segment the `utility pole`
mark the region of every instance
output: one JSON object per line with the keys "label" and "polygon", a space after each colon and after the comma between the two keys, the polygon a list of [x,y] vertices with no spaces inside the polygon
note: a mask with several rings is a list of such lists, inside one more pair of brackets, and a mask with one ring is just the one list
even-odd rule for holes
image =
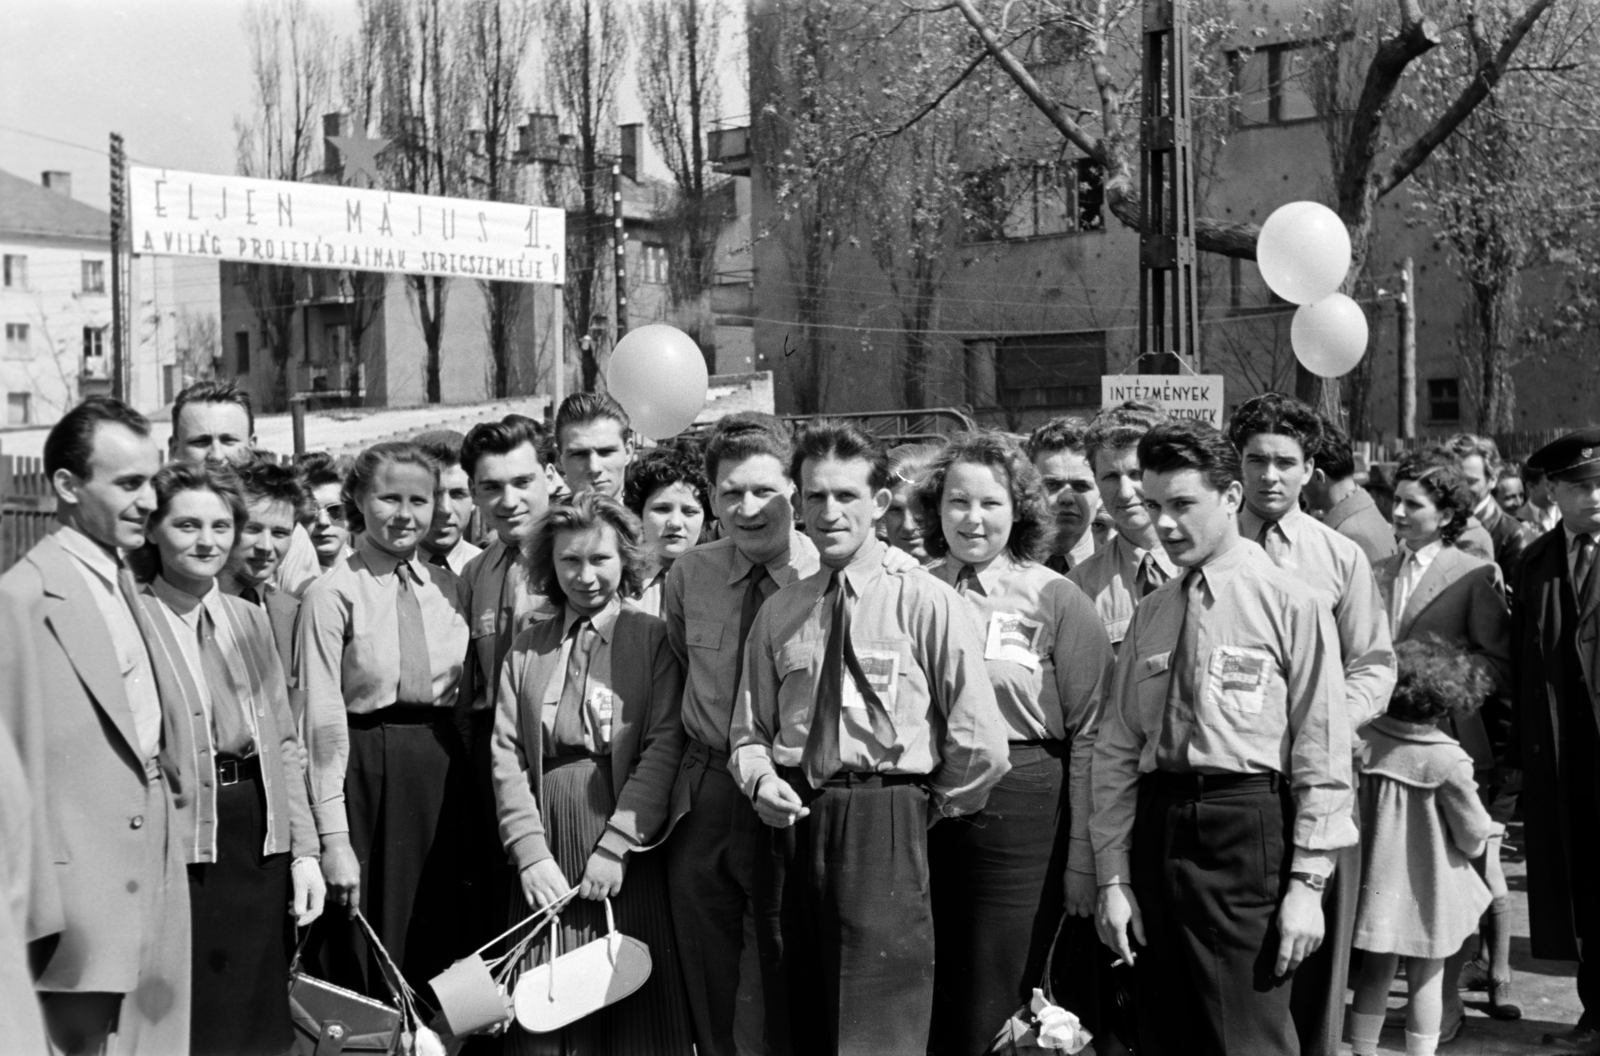
{"label": "utility pole", "polygon": [[126,326],[122,290],[123,234],[126,217],[126,162],[123,139],[119,133],[113,131],[110,135],[110,205],[111,293],[113,315],[112,356],[112,394],[118,399],[127,399],[127,380],[125,372],[124,338]]}
{"label": "utility pole", "polygon": [[1398,376],[1399,391],[1398,408],[1399,417],[1398,434],[1403,441],[1416,437],[1417,406],[1415,296],[1414,262],[1410,256],[1403,261],[1400,279],[1401,285],[1398,301],[1398,339],[1399,353]]}
{"label": "utility pole", "polygon": [[628,329],[627,301],[626,234],[624,224],[622,186],[622,172],[620,162],[614,162],[611,169],[611,181],[615,275],[616,337],[619,341]]}
{"label": "utility pole", "polygon": [[1140,142],[1141,219],[1140,230],[1140,373],[1176,374],[1184,362],[1197,373],[1200,369],[1189,80],[1188,0],[1147,0],[1144,5]]}

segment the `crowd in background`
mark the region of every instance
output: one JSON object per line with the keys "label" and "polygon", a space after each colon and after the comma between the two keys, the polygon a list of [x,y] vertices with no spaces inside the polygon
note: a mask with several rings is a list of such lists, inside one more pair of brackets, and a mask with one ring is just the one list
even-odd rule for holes
{"label": "crowd in background", "polygon": [[[179,395],[165,461],[141,416],[112,398],[86,399],[52,430],[43,453],[61,523],[0,581],[0,826],[9,853],[0,875],[0,1047],[9,1052],[286,1053],[297,1043],[286,988],[292,962],[351,991],[387,1001],[387,960],[429,1001],[428,980],[535,910],[556,905],[559,950],[620,930],[650,947],[652,975],[632,996],[551,1035],[510,1030],[463,1039],[467,1052],[982,1054],[1038,987],[1076,1016],[1100,1055],[1180,1053],[1373,1053],[1387,1019],[1424,1056],[1462,1029],[1464,992],[1483,990],[1491,1016],[1521,1016],[1510,960],[1510,904],[1500,859],[1508,822],[1524,818],[1536,957],[1576,958],[1584,1018],[1548,1051],[1600,1054],[1600,973],[1579,952],[1600,925],[1600,890],[1589,867],[1600,837],[1600,578],[1591,574],[1600,515],[1600,431],[1571,434],[1511,467],[1488,439],[1463,435],[1360,475],[1348,437],[1303,403],[1271,393],[1238,406],[1222,432],[1134,402],[1022,435],[986,430],[891,449],[844,419],[801,429],[748,412],[655,447],[639,447],[624,409],[603,394],[569,396],[549,424],[518,416],[371,446],[352,458],[256,452],[250,400],[232,385],[203,382]],[[1404,966],[1407,1006],[1388,1010],[1391,983]]]}

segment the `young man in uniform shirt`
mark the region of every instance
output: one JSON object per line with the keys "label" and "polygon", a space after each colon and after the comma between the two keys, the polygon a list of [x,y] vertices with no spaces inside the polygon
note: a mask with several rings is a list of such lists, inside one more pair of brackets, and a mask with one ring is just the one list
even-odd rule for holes
{"label": "young man in uniform shirt", "polygon": [[1039,471],[1046,495],[1056,517],[1056,533],[1046,566],[1064,575],[1092,555],[1106,535],[1095,526],[1100,500],[1084,441],[1085,428],[1077,418],[1059,417],[1037,428],[1024,443],[1024,450]]}
{"label": "young man in uniform shirt", "polygon": [[575,496],[591,490],[622,501],[627,467],[632,461],[635,448],[630,432],[631,422],[625,410],[609,395],[593,393],[576,393],[563,400],[555,419],[555,436],[561,469],[566,482]]}
{"label": "young man in uniform shirt", "polygon": [[1166,420],[1166,415],[1155,407],[1132,400],[1098,413],[1085,433],[1085,445],[1103,508],[1110,512],[1116,531],[1110,542],[1070,571],[1067,578],[1082,589],[1095,605],[1115,649],[1121,643],[1138,602],[1173,576],[1176,569],[1159,542],[1143,500],[1143,482],[1137,455],[1137,443],[1152,426]]}
{"label": "young man in uniform shirt", "polygon": [[722,418],[706,440],[705,465],[723,537],[690,550],[675,561],[666,581],[661,613],[686,674],[682,718],[689,739],[673,800],[687,795],[690,811],[680,819],[667,848],[672,908],[698,1049],[709,1056],[760,1051],[761,997],[751,904],[756,856],[767,840],[758,817],[728,771],[728,733],[748,636],[757,612],[774,593],[818,569],[816,547],[794,529],[789,441],[782,425],[772,417],[751,412]]}
{"label": "young man in uniform shirt", "polygon": [[419,435],[414,441],[440,464],[440,486],[435,498],[435,514],[430,530],[420,546],[428,563],[447,568],[458,575],[463,574],[467,564],[483,550],[466,538],[474,506],[470,476],[460,464],[460,454],[464,436],[453,431],[438,431]]}
{"label": "young man in uniform shirt", "polygon": [[744,674],[730,729],[734,775],[770,830],[771,845],[761,859],[762,951],[768,1037],[790,1039],[794,1052],[921,1056],[926,1052],[932,997],[934,943],[925,841],[930,820],[974,812],[1009,768],[1007,735],[984,664],[982,635],[972,611],[951,589],[917,567],[897,572],[889,550],[873,531],[891,501],[887,457],[881,446],[851,425],[813,426],[797,440],[790,473],[799,480],[806,530],[819,550],[821,569],[775,594],[756,616],[747,645]]}
{"label": "young man in uniform shirt", "polygon": [[1140,603],[1118,656],[1114,685],[1096,742],[1092,831],[1100,889],[1097,924],[1102,940],[1135,969],[1141,1055],[1292,1053],[1301,1051],[1291,1019],[1289,976],[1323,938],[1322,891],[1337,851],[1358,839],[1351,815],[1351,728],[1345,717],[1336,630],[1329,610],[1239,533],[1238,513],[1243,494],[1238,454],[1216,429],[1189,419],[1155,425],[1138,444],[1146,503],[1163,545],[1183,573]]}
{"label": "young man in uniform shirt", "polygon": [[[217,465],[240,465],[253,457],[255,441],[253,406],[249,395],[232,381],[201,381],[186,387],[174,401],[172,414],[173,430],[170,441],[171,459]],[[278,587],[297,597],[321,573],[322,567],[306,529],[297,525],[289,549],[280,561],[275,581]]]}
{"label": "young man in uniform shirt", "polygon": [[[1339,661],[1344,675],[1344,716],[1352,734],[1385,710],[1395,681],[1395,662],[1389,621],[1369,562],[1358,544],[1299,510],[1300,492],[1316,467],[1310,455],[1319,439],[1321,421],[1308,405],[1275,392],[1253,398],[1236,409],[1229,422],[1228,437],[1240,453],[1244,489],[1239,528],[1245,538],[1256,542],[1278,566],[1332,611],[1338,632]],[[1350,944],[1359,899],[1360,867],[1359,844],[1353,844],[1337,858],[1337,868],[1327,890],[1326,912],[1329,941],[1295,976],[1293,1009],[1304,1056],[1334,1056],[1342,1037]]]}
{"label": "young man in uniform shirt", "polygon": [[1368,559],[1369,566],[1374,566],[1397,551],[1398,544],[1393,527],[1364,488],[1357,483],[1353,450],[1347,435],[1324,416],[1319,415],[1319,432],[1307,453],[1314,467],[1303,486],[1310,509],[1321,517],[1323,523],[1356,543]]}

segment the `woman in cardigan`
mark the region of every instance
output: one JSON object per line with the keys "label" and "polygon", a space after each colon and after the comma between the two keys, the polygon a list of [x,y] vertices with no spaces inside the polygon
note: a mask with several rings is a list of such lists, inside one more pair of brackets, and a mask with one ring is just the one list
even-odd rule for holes
{"label": "woman in cardigan", "polygon": [[635,609],[659,617],[666,576],[677,557],[704,540],[710,508],[709,488],[700,462],[687,451],[671,446],[646,452],[628,467],[624,493],[625,505],[641,522],[646,565],[642,572],[640,592],[629,601]]}
{"label": "woman in cardigan", "polygon": [[917,494],[929,530],[926,545],[934,556],[949,555],[930,569],[971,603],[986,628],[985,663],[1009,731],[1011,769],[991,793],[984,811],[939,822],[928,835],[936,944],[935,1004],[930,1053],[977,1056],[1041,980],[1049,948],[1065,912],[1085,918],[1092,913],[1097,889],[1088,831],[1092,741],[1114,657],[1103,623],[1083,591],[1040,563],[1046,550],[1049,516],[1038,474],[1016,443],[998,433],[984,432],[958,437],[934,459]]}
{"label": "woman in cardigan", "polygon": [[[1434,639],[1460,647],[1478,660],[1491,689],[1480,710],[1470,708],[1443,724],[1473,758],[1480,789],[1487,791],[1497,760],[1503,757],[1509,714],[1511,655],[1510,617],[1498,568],[1493,562],[1461,551],[1456,545],[1473,505],[1468,482],[1450,459],[1421,455],[1402,460],[1395,473],[1394,523],[1402,548],[1374,568],[1392,624],[1394,641]],[[1484,944],[1488,953],[1490,1013],[1498,1018],[1516,1019],[1522,1014],[1513,994],[1509,952],[1510,927],[1508,890],[1498,856],[1506,817],[1500,816],[1485,858],[1485,879],[1495,899],[1484,919]],[[1465,956],[1456,956],[1446,964],[1444,1035],[1453,1037],[1462,1012],[1455,981]]]}
{"label": "woman in cardigan", "polygon": [[[417,547],[431,525],[439,467],[413,443],[376,444],[357,457],[344,484],[343,500],[352,531],[362,533],[354,550],[309,587],[301,606],[297,668],[305,704],[311,787],[330,895],[335,903],[360,909],[411,984],[419,987],[473,946],[463,920],[469,899],[464,875],[471,794],[466,748],[454,719],[469,635],[460,582],[452,572],[418,558]],[[345,912],[327,920],[319,954],[326,978],[352,990],[387,999],[379,960]]]}
{"label": "woman in cardigan", "polygon": [[493,747],[493,769],[501,838],[519,874],[527,905],[545,906],[576,888],[581,899],[563,909],[557,926],[564,951],[606,934],[606,912],[600,900],[614,897],[617,928],[650,946],[652,975],[639,992],[553,1035],[514,1034],[516,1047],[528,1052],[614,1056],[667,1056],[691,1053],[691,1026],[676,955],[662,859],[643,852],[662,842],[685,807],[671,795],[684,737],[679,716],[683,676],[660,619],[623,606],[620,595],[637,585],[641,560],[638,523],[615,499],[587,493],[548,511],[526,546],[530,582],[561,607],[558,614],[523,630],[502,666]]}
{"label": "woman in cardigan", "polygon": [[158,504],[148,523],[148,542],[135,561],[150,578],[141,591],[153,650],[164,650],[179,684],[162,690],[182,696],[168,714],[168,750],[173,750],[193,798],[192,819],[186,827],[192,931],[192,1002],[191,1051],[196,1054],[284,1054],[294,1041],[287,998],[288,955],[283,908],[290,903],[298,925],[307,925],[322,911],[323,885],[301,749],[269,620],[263,610],[221,590],[217,584],[247,509],[233,472],[200,464],[172,463],[153,477]]}

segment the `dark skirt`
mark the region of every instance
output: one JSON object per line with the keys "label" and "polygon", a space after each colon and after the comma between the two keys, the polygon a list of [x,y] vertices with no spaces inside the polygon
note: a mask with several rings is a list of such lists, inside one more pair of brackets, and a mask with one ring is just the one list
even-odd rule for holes
{"label": "dark skirt", "polygon": [[[345,786],[351,845],[361,865],[360,908],[411,985],[421,991],[429,979],[475,948],[465,881],[470,871],[470,808],[472,793],[467,756],[449,708],[391,707],[370,714],[350,716],[350,747]],[[392,1000],[376,955],[355,924],[342,912],[333,910],[323,915],[320,962],[327,980],[386,1002]]]}
{"label": "dark skirt", "polygon": [[930,873],[936,946],[935,998],[929,1052],[942,1056],[979,1056],[1017,1008],[1042,984],[1048,950],[1064,913],[1064,880],[1069,837],[1062,751],[1052,747],[1012,746],[1011,769],[992,791],[985,809],[968,816],[940,821],[929,832]]}
{"label": "dark skirt", "polygon": [[[649,980],[632,995],[556,1033],[531,1034],[515,1026],[507,1040],[507,1056],[691,1056],[692,1028],[678,959],[668,898],[664,860],[658,852],[630,853],[621,893],[611,900],[618,930],[648,945],[652,966]],[[567,882],[577,888],[615,805],[609,756],[544,759],[542,814],[550,849]],[[575,898],[562,911],[558,922],[560,949],[566,952],[607,934],[604,903]],[[546,962],[549,946],[542,936],[530,954],[531,966]],[[514,907],[513,919],[522,919],[529,911],[521,904]]]}
{"label": "dark skirt", "polygon": [[273,1055],[287,1052],[294,1041],[287,994],[290,881],[290,854],[262,855],[266,830],[265,792],[258,770],[249,778],[217,788],[217,860],[188,866],[192,932],[192,992],[191,1049],[194,1056]]}

